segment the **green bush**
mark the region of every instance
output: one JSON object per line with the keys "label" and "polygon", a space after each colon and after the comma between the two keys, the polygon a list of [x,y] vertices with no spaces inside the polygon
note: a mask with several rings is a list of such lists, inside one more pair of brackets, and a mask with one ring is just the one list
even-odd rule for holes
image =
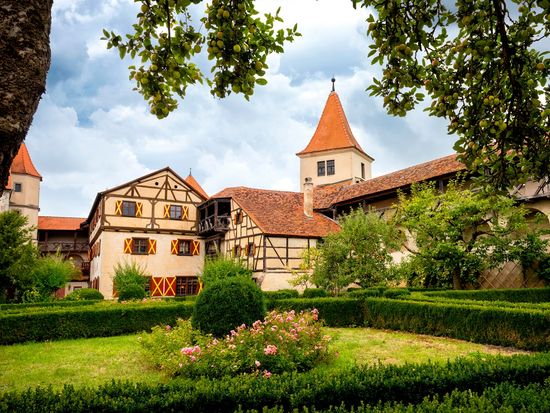
{"label": "green bush", "polygon": [[300,296],[298,291],[293,289],[281,289],[283,290],[271,291],[263,291],[264,296],[269,300],[287,299],[292,298],[299,298],[299,295]]}
{"label": "green bush", "polygon": [[252,271],[246,267],[242,261],[233,258],[222,256],[217,256],[213,258],[206,257],[202,273],[200,275],[205,285],[207,286],[217,281],[232,277],[241,277],[251,279],[252,275]]}
{"label": "green bush", "polygon": [[401,288],[394,288],[392,289],[388,289],[383,292],[382,296],[386,298],[398,298],[406,296],[408,296],[412,293],[407,289]]}
{"label": "green bush", "polygon": [[103,294],[96,289],[92,288],[80,288],[82,289],[77,289],[72,292],[63,298],[65,300],[70,301],[93,300],[103,300],[104,298]]}
{"label": "green bush", "polygon": [[269,302],[269,309],[281,310],[294,310],[297,312],[305,310],[317,309],[319,312],[319,317],[327,326],[334,327],[363,326],[364,322],[364,312],[361,300],[350,298],[313,298],[309,299],[285,299]]}
{"label": "green bush", "polygon": [[408,300],[442,303],[456,304],[466,306],[483,306],[496,307],[519,308],[524,308],[544,311],[545,310],[550,310],[550,302],[542,303],[521,302],[499,301],[486,301],[466,299],[457,299],[435,296],[429,296],[419,293],[413,293],[405,298]]}
{"label": "green bush", "polygon": [[550,331],[549,326],[550,312],[530,309],[522,309],[482,306],[468,306],[444,303],[433,303],[404,300],[395,300],[383,298],[368,298],[364,300],[365,308],[365,324],[377,328],[407,331],[438,336],[447,336],[481,343],[508,346],[512,346],[523,349],[544,351],[550,349]]}
{"label": "green bush", "polygon": [[377,289],[372,289],[368,288],[370,289],[360,289],[353,291],[348,294],[349,297],[356,298],[376,297],[380,297],[381,296],[381,292]]}
{"label": "green bush", "polygon": [[348,407],[389,402],[419,404],[426,397],[441,397],[454,391],[480,392],[503,383],[520,386],[545,382],[550,374],[550,354],[538,354],[530,356],[495,357],[487,356],[477,359],[462,359],[445,364],[426,364],[418,365],[361,367],[335,371],[319,370],[303,373],[293,373],[273,376],[268,380],[262,377],[249,376],[226,377],[222,380],[200,379],[181,379],[164,384],[148,385],[143,383],[113,382],[94,388],[76,388],[69,385],[60,390],[49,388],[30,389],[22,392],[8,392],[0,395],[0,412],[41,412],[140,411],[171,411],[200,413],[205,412],[234,412],[239,408],[243,410],[279,407],[284,411],[308,409],[314,411],[342,404]]}
{"label": "green bush", "polygon": [[90,305],[96,304],[97,301],[86,300],[84,301],[73,301],[58,300],[54,301],[46,302],[31,303],[9,304],[0,304],[0,310],[3,311],[8,310],[12,312],[23,312],[29,309],[38,309],[59,308],[79,306]]}
{"label": "green bush", "polygon": [[65,286],[66,283],[70,281],[73,275],[75,275],[76,269],[74,265],[71,261],[66,260],[59,254],[43,256],[39,258],[31,272],[31,280],[32,288],[29,288],[23,295],[23,302],[31,302],[44,301],[51,299],[56,290]]}
{"label": "green bush", "polygon": [[145,295],[145,288],[148,281],[147,274],[144,268],[142,268],[138,263],[133,262],[131,263],[117,263],[114,269],[113,285],[119,297],[119,301],[121,301],[120,296],[122,294],[126,294],[125,291],[129,288],[131,292],[135,292],[139,294],[134,286],[139,286]]}
{"label": "green bush", "polygon": [[303,291],[302,296],[304,298],[315,298],[328,297],[329,293],[325,290],[320,288],[307,288]]}
{"label": "green bush", "polygon": [[145,290],[142,286],[135,284],[129,284],[124,287],[119,291],[118,296],[118,301],[137,300],[141,300],[147,296]]}
{"label": "green bush", "polygon": [[198,329],[204,333],[210,333],[220,338],[234,328],[242,324],[251,325],[254,321],[263,319],[265,315],[265,308],[264,297],[259,287],[251,280],[247,280],[240,277],[232,277],[214,282],[199,295],[195,303],[192,320],[193,327]]}
{"label": "green bush", "polygon": [[429,296],[435,296],[456,299],[462,299],[494,301],[525,302],[530,302],[534,303],[543,302],[550,302],[550,288],[524,288],[522,289],[495,289],[473,290],[449,290],[425,292],[424,295]]}
{"label": "green bush", "polygon": [[165,303],[161,302],[153,304],[115,304],[108,306],[77,306],[54,310],[45,310],[40,312],[8,314],[0,317],[0,344],[10,344],[28,341],[38,341],[94,337],[104,337],[134,333],[149,329],[158,324],[174,324],[177,318],[190,318],[194,304],[185,302],[177,303]]}

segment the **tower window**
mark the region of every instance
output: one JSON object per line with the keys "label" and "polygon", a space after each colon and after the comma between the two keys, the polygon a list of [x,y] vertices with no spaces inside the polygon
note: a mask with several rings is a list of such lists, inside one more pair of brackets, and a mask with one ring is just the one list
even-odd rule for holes
{"label": "tower window", "polygon": [[318,176],[325,176],[325,161],[319,161],[317,162]]}
{"label": "tower window", "polygon": [[335,173],[335,161],[333,160],[328,160],[327,159],[326,164],[327,175],[334,175]]}
{"label": "tower window", "polygon": [[361,163],[361,175],[362,179],[365,179],[365,164],[363,163]]}
{"label": "tower window", "polygon": [[20,183],[15,183],[14,187],[14,191],[17,192],[22,192],[22,184]]}

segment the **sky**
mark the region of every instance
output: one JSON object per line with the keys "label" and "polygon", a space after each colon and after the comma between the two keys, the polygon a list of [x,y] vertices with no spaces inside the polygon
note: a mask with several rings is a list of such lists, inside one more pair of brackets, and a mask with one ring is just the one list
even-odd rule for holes
{"label": "sky", "polygon": [[299,159],[295,154],[306,146],[313,134],[331,88],[331,77],[336,77],[336,89],[354,135],[364,150],[374,158],[373,176],[377,176],[452,153],[453,136],[448,136],[444,120],[429,117],[420,108],[402,118],[389,116],[384,110],[381,98],[370,97],[366,89],[381,72],[380,66],[372,66],[368,58],[367,9],[354,10],[350,0],[260,0],[262,9],[274,11],[279,4],[286,26],[297,24],[303,36],[286,46],[284,54],[270,57],[266,86],[258,86],[249,103],[240,94],[221,100],[212,97],[207,86],[189,87],[186,98],[168,118],[161,120],[150,114],[146,103],[128,79],[129,58],[121,61],[115,49],[108,50],[100,39],[103,28],[123,34],[129,33],[139,7],[131,0],[55,0],[53,5],[51,38],[52,60],[46,88],[26,140],[33,162],[43,177],[40,196],[40,215],[69,216],[87,216],[97,192],[116,186],[156,170],[169,166],[184,178],[190,172],[210,195],[227,187],[242,186],[299,192]]}

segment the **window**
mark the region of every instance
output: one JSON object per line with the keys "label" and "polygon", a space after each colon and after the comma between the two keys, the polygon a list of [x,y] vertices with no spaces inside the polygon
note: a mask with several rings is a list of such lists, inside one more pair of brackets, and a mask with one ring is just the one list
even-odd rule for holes
{"label": "window", "polygon": [[146,238],[132,238],[132,254],[147,254],[148,252],[148,239]]}
{"label": "window", "polygon": [[233,248],[233,256],[236,257],[240,257],[242,248],[241,247],[240,245],[235,245]]}
{"label": "window", "polygon": [[178,205],[170,205],[169,214],[170,219],[175,219],[180,220],[182,217],[182,206]]}
{"label": "window", "polygon": [[326,164],[327,175],[334,175],[335,173],[335,161],[333,160],[328,160],[327,159]]}
{"label": "window", "polygon": [[177,276],[176,279],[176,296],[197,295],[199,291],[199,282],[197,277],[191,276]]}
{"label": "window", "polygon": [[235,213],[235,217],[234,220],[236,225],[241,224],[243,220],[244,215],[242,210],[240,210]]}
{"label": "window", "polygon": [[128,216],[135,217],[136,215],[136,202],[128,201],[123,201],[122,204],[122,215],[124,216]]}
{"label": "window", "polygon": [[178,255],[191,255],[191,240],[178,240]]}
{"label": "window", "polygon": [[318,176],[325,176],[325,161],[319,161],[318,163],[317,161]]}
{"label": "window", "polygon": [[246,249],[246,253],[247,257],[254,257],[255,251],[255,246],[253,242],[249,242],[247,245]]}
{"label": "window", "polygon": [[364,179],[365,179],[365,164],[363,163],[361,163],[361,178]]}
{"label": "window", "polygon": [[15,183],[14,187],[14,191],[17,192],[22,192],[22,184],[20,183]]}

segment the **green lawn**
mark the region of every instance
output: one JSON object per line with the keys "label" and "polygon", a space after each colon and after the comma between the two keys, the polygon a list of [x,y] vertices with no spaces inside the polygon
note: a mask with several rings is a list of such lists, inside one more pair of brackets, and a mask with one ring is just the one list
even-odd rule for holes
{"label": "green lawn", "polygon": [[[61,387],[68,382],[77,386],[88,385],[96,385],[115,379],[128,380],[151,383],[158,383],[168,381],[161,373],[148,367],[142,357],[137,339],[140,335],[128,335],[115,337],[69,340],[40,343],[21,344],[9,346],[0,346],[0,392],[14,389],[21,390],[31,386],[48,386]],[[513,354],[521,351],[471,343],[459,340],[364,328],[326,328],[327,333],[333,337],[332,348],[340,355],[330,364],[319,368],[339,368],[357,364],[393,363],[398,364],[409,362],[441,362],[461,356],[467,356],[473,353],[492,353]]]}

